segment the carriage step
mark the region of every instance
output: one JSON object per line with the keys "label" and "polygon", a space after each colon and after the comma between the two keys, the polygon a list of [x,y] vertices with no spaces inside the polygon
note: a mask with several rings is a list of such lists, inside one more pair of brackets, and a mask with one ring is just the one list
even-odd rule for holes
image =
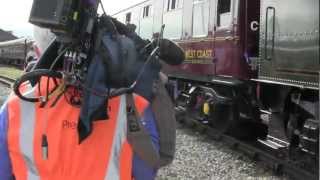
{"label": "carriage step", "polygon": [[285,157],[286,151],[288,147],[288,144],[285,142],[271,136],[268,136],[266,140],[258,139],[258,141],[262,147],[262,148],[280,158],[281,158]]}

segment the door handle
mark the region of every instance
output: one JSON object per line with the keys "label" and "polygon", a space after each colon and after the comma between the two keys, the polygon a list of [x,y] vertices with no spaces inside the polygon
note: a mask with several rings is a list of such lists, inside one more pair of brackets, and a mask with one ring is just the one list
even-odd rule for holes
{"label": "door handle", "polygon": [[[265,45],[264,49],[265,53],[265,57],[264,57],[265,59],[270,61],[273,57],[274,53],[274,49],[275,33],[275,8],[273,7],[267,7],[266,10],[265,29],[265,42],[264,46]],[[268,23],[269,11],[272,11],[273,17],[272,16],[273,21],[272,26],[272,41],[271,56],[268,56],[267,46],[268,44]]]}

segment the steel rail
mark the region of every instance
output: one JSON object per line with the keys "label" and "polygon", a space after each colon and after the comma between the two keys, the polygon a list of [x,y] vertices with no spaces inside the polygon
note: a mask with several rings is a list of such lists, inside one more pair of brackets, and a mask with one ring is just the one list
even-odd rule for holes
{"label": "steel rail", "polygon": [[0,83],[6,85],[8,87],[12,87],[12,86],[15,81],[16,80],[2,75],[0,75]]}

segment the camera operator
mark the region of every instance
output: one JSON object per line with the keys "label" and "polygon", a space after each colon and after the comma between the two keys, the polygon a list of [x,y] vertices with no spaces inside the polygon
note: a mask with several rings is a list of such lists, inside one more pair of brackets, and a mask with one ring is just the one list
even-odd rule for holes
{"label": "camera operator", "polygon": [[[78,135],[77,128],[79,113],[79,108],[69,105],[65,98],[60,98],[54,107],[47,108],[43,108],[38,104],[34,104],[18,99],[16,96],[12,95],[0,110],[0,176],[2,180],[11,179],[12,174],[17,180],[24,179],[30,180],[41,179],[73,180],[88,179],[98,180],[107,179],[113,180],[120,179],[155,179],[157,168],[151,167],[134,153],[131,148],[126,137],[126,122],[122,119],[125,114],[125,101],[124,96],[114,98],[109,101],[109,117],[108,121],[97,121],[93,123],[93,132],[82,144],[78,144]],[[140,96],[135,95],[134,101],[141,116],[145,129],[150,134],[154,148],[159,149],[159,137],[154,119],[154,115],[148,101]],[[35,35],[36,43],[40,45],[39,49],[43,51],[47,48],[49,43],[54,36],[46,29],[35,27]],[[50,143],[47,150],[48,154],[43,156],[43,144]],[[42,92],[46,85],[46,81],[42,81],[38,85]],[[43,131],[46,131],[47,140],[42,141]],[[27,94],[36,93],[36,88],[31,88]],[[52,103],[50,99],[48,104]]]}
{"label": "camera operator", "polygon": [[[49,7],[43,1],[34,1],[29,21],[40,26],[50,27],[50,30],[36,27],[34,36],[42,54],[32,70],[22,75],[14,84],[14,92],[2,107],[0,113],[0,177],[4,180],[10,179],[25,180],[45,179],[54,180],[100,180],[104,179],[111,180],[150,180],[154,179],[158,168],[171,163],[173,159],[175,150],[175,118],[173,105],[162,81],[163,74],[159,76],[161,66],[160,59],[169,64],[180,64],[184,58],[184,54],[180,47],[169,40],[161,39],[162,29],[159,38],[150,42],[142,39],[135,33],[134,26],[125,25],[105,14],[97,18],[96,11],[99,1],[89,0],[80,0],[73,6],[69,6],[68,2],[61,1],[59,5],[65,11],[58,11]],[[48,10],[66,15],[56,14],[54,18],[48,15]],[[71,19],[56,20],[61,17],[68,18],[67,13],[72,13]],[[66,24],[60,22],[71,22]]]}

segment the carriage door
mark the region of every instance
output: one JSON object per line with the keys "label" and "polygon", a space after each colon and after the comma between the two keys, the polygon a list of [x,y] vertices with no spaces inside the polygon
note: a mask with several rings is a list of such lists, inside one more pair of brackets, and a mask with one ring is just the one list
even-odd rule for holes
{"label": "carriage door", "polygon": [[164,0],[164,5],[163,20],[163,24],[165,24],[165,28],[164,35],[163,33],[164,38],[168,38],[174,40],[180,39],[182,35],[182,22],[183,18],[182,14],[183,10],[183,0]]}
{"label": "carriage door", "polygon": [[[141,10],[140,21],[140,27],[141,31],[140,32],[140,36],[145,39],[151,39],[153,35],[153,25],[154,21],[153,14],[153,6],[150,4],[144,4]],[[160,28],[156,30],[159,31],[160,29]]]}
{"label": "carriage door", "polygon": [[244,49],[244,55],[246,59],[247,63],[249,63],[253,71],[257,69],[257,62],[259,54],[259,37],[260,5],[260,1],[254,0],[245,0],[243,4],[241,4],[241,14],[244,15],[244,41],[242,41]]}
{"label": "carriage door", "polygon": [[[296,0],[270,0],[261,2],[261,15],[260,30],[263,35],[260,39],[261,65],[259,76],[264,79],[280,81],[282,83],[290,84],[313,88],[317,88],[319,79],[318,80],[319,62],[319,0],[310,0],[306,1]],[[288,9],[288,4],[290,4],[290,9]]]}
{"label": "carriage door", "polygon": [[207,66],[202,66],[202,73],[206,74],[210,74],[214,71],[213,64],[213,41],[209,39],[209,25],[210,5],[210,1],[208,0],[193,0],[192,3],[193,4],[192,9],[192,38],[193,40],[189,47],[193,52],[193,58],[192,63],[209,65]]}
{"label": "carriage door", "polygon": [[208,35],[209,16],[209,0],[193,0],[193,15],[192,19],[193,23],[192,32],[194,38],[200,37],[207,37]]}

